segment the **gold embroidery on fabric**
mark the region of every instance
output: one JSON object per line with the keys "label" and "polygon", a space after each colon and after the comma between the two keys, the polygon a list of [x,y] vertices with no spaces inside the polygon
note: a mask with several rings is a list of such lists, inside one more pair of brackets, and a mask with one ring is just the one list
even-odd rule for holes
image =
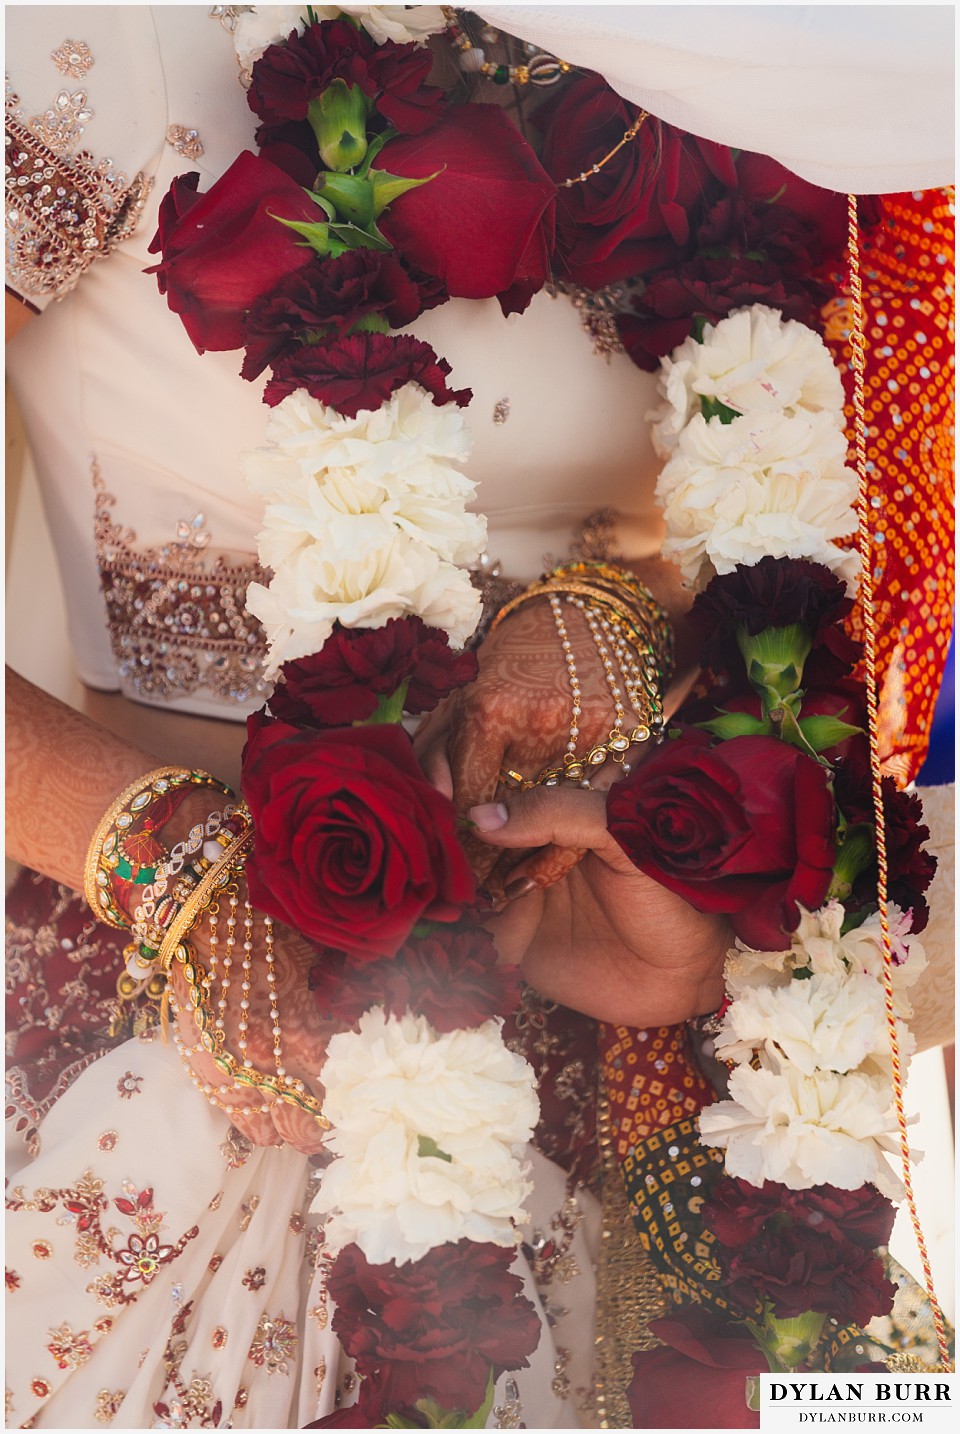
{"label": "gold embroidery on fabric", "polygon": [[67,38],[62,44],[51,52],[51,59],[59,72],[69,78],[82,79],[93,66],[95,62],[91,51],[85,42]]}
{"label": "gold embroidery on fabric", "polygon": [[167,143],[179,154],[192,161],[199,159],[205,152],[203,144],[196,128],[188,127],[178,124],[172,124],[167,128],[166,137]]}
{"label": "gold embroidery on fabric", "polygon": [[94,1411],[95,1417],[99,1423],[108,1424],[112,1422],[119,1410],[126,1395],[126,1391],[122,1390],[111,1391],[105,1388],[99,1391],[96,1400]]}
{"label": "gold embroidery on fabric", "polygon": [[89,1330],[73,1331],[68,1323],[64,1323],[48,1331],[49,1337],[47,1348],[60,1369],[77,1369],[89,1359],[93,1352],[94,1347],[89,1338]]}
{"label": "gold embroidery on fabric", "polygon": [[224,557],[206,554],[211,540],[202,512],[177,523],[174,540],[158,548],[138,548],[135,534],[112,521],[110,511],[116,500],[106,491],[97,464],[93,464],[96,552],[102,588],[106,599],[109,634],[120,677],[143,696],[173,698],[205,688],[233,703],[268,694],[269,688],[260,678],[266,643],[259,622],[245,610],[246,590],[251,581],[268,581],[268,575],[253,558],[231,563]]}
{"label": "gold embroidery on fabric", "polygon": [[138,222],[153,181],[139,172],[130,181],[107,159],[98,162],[90,152],[76,148],[92,115],[85,91],[61,91],[48,111],[27,119],[8,81],[6,96],[6,183],[7,271],[11,285],[26,297],[60,296],[69,291],[88,267],[128,237]]}
{"label": "gold embroidery on fabric", "polygon": [[289,1377],[290,1371],[288,1363],[296,1358],[298,1339],[294,1325],[280,1314],[272,1317],[265,1311],[261,1316],[247,1358],[258,1367],[265,1367],[269,1375],[279,1373]]}

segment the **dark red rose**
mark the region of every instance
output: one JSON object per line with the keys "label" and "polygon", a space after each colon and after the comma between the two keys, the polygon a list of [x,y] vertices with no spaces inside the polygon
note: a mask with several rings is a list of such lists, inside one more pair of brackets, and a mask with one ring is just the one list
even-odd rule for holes
{"label": "dark red rose", "polygon": [[510,1272],[514,1251],[464,1240],[432,1249],[423,1259],[398,1266],[394,1261],[371,1266],[357,1246],[349,1246],[339,1253],[328,1276],[328,1290],[337,1307],[331,1326],[362,1375],[375,1376],[384,1409],[411,1404],[424,1397],[436,1400],[444,1409],[474,1412],[483,1404],[492,1366],[495,1376],[505,1370],[526,1367],[539,1338],[539,1322],[534,1306],[523,1296],[521,1279]]}
{"label": "dark red rose", "polygon": [[[744,198],[760,210],[762,206],[788,211],[817,230],[820,257],[825,260],[838,258],[846,252],[848,223],[846,195],[817,186],[797,176],[769,156],[744,151],[737,160],[737,172],[740,190]],[[862,212],[868,220],[876,211],[876,203],[868,201]]]}
{"label": "dark red rose", "polygon": [[400,133],[420,133],[434,122],[444,102],[443,90],[425,83],[431,66],[430,50],[413,44],[398,45],[389,40],[378,47],[364,31],[341,19],[309,25],[302,35],[294,31],[283,44],[270,45],[253,67],[251,84],[247,93],[250,109],[269,125],[305,120],[310,102],[320,96],[337,79],[352,87],[357,86],[373,102],[381,115]]}
{"label": "dark red rose", "polygon": [[245,320],[245,358],[241,376],[251,380],[282,357],[298,351],[307,332],[330,329],[342,334],[368,314],[381,314],[395,329],[411,323],[422,311],[421,292],[394,255],[367,249],[356,249],[334,258],[320,259],[286,277],[272,292],[255,302]]}
{"label": "dark red rose", "polygon": [[503,305],[521,308],[547,279],[552,246],[555,188],[530,147],[499,108],[488,105],[465,104],[450,111],[425,135],[390,140],[372,166],[408,178],[437,177],[397,198],[381,216],[378,226],[407,262],[443,281],[449,296],[476,299],[501,296]]}
{"label": "dark red rose", "polygon": [[393,392],[412,380],[428,391],[437,405],[453,402],[465,407],[473,396],[470,389],[448,389],[445,380],[452,370],[445,359],[439,358],[429,345],[412,337],[364,332],[317,344],[303,346],[278,361],[263,393],[264,402],[273,407],[297,389],[305,389],[315,398],[353,419],[361,410],[378,410],[390,397]]}
{"label": "dark red rose", "polygon": [[712,746],[706,733],[686,731],[680,738],[666,742],[628,778],[610,788],[607,799],[608,826],[614,838],[638,868],[701,911],[728,913],[735,934],[755,949],[782,950],[799,921],[798,902],[813,911],[823,903],[830,883],[834,858],[835,813],[828,770],[790,745],[771,737],[737,737]]}
{"label": "dark red rose", "polygon": [[703,1223],[715,1236],[720,1246],[733,1251],[743,1249],[759,1240],[768,1226],[798,1225],[837,1245],[851,1242],[871,1252],[888,1243],[896,1213],[891,1201],[871,1185],[866,1184],[855,1190],[843,1190],[826,1184],[797,1192],[775,1182],[766,1181],[758,1187],[740,1178],[723,1175],[714,1184],[702,1208]]}
{"label": "dark red rose", "polygon": [[320,728],[367,720],[375,711],[380,697],[394,694],[404,681],[409,681],[403,710],[415,714],[431,710],[451,691],[474,680],[478,667],[474,652],[454,652],[444,633],[428,626],[417,616],[390,619],[379,629],[336,628],[319,653],[282,665],[281,678],[268,704],[273,715],[293,725]]}
{"label": "dark red rose", "polygon": [[458,840],[454,806],[426,781],[414,757],[408,736],[400,727],[388,724],[307,733],[255,713],[248,721],[248,738],[243,757],[241,785],[257,831],[256,844],[245,865],[251,900],[261,910],[290,925],[312,940],[369,960],[394,954],[419,920],[454,921],[474,896],[474,880]]}
{"label": "dark red rose", "polygon": [[319,173],[324,167],[320,158],[317,138],[309,122],[305,120],[275,125],[261,125],[256,129],[254,138],[260,155],[288,174],[304,188],[312,189]]}
{"label": "dark red rose", "polygon": [[646,120],[637,135],[585,182],[564,188],[563,181],[586,172],[616,146],[638,115],[637,107],[624,100],[598,74],[586,73],[569,81],[538,117],[545,134],[542,161],[547,172],[558,186],[557,229],[557,268],[564,276],[593,289],[623,278],[647,274],[679,257],[703,204],[737,182],[730,148],[690,135],[652,117]]}
{"label": "dark red rose", "polygon": [[841,621],[853,609],[843,581],[821,564],[808,560],[765,556],[755,566],[738,565],[732,573],[715,576],[695,599],[688,618],[703,641],[701,661],[714,669],[738,670],[743,661],[737,642],[737,632],[741,627],[754,636],[768,629],[803,624],[815,646],[826,628]]}
{"label": "dark red rose", "polygon": [[348,1025],[355,1025],[366,1008],[381,1004],[389,1014],[401,1016],[408,1010],[423,1016],[440,1032],[476,1027],[494,1016],[508,1017],[517,1007],[520,993],[518,968],[499,965],[493,939],[480,927],[457,927],[410,939],[392,960],[365,964],[361,969],[340,953],[325,954],[322,961],[312,968],[309,982],[321,1011]]}
{"label": "dark red rose", "polygon": [[[201,175],[197,172],[191,172],[174,178],[168,191],[161,201],[158,211],[158,228],[147,250],[151,253],[161,253],[170,241],[170,236],[177,225],[202,196],[197,192]],[[166,273],[158,266],[157,281],[160,294],[167,293]]]}
{"label": "dark red rose", "polygon": [[171,309],[178,314],[198,352],[242,347],[244,316],[256,301],[273,290],[286,276],[313,263],[315,256],[296,233],[279,219],[313,222],[323,219],[322,211],[297,183],[269,162],[245,150],[207,193],[188,203],[186,183],[175,181],[168,196],[169,207],[161,213],[161,226],[150,247],[163,255],[161,261],[146,272],[154,273]]}
{"label": "dark red rose", "polygon": [[650,1322],[649,1329],[662,1341],[664,1346],[633,1355],[634,1377],[626,1393],[636,1429],[759,1428],[760,1414],[749,1409],[746,1402],[746,1377],[768,1372],[767,1362],[752,1339],[742,1332],[742,1326],[731,1327],[702,1309],[691,1307]]}

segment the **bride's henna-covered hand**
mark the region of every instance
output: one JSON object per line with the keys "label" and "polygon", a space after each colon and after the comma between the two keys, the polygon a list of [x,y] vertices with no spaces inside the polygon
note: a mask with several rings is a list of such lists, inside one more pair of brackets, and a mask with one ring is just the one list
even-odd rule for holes
{"label": "bride's henna-covered hand", "polygon": [[723,962],[732,938],[726,918],[699,913],[681,899],[638,871],[607,832],[604,795],[600,792],[555,788],[514,795],[506,803],[484,804],[470,813],[485,842],[495,851],[524,849],[562,840],[580,847],[586,854],[561,884],[540,885],[532,860],[522,862],[516,878],[532,884],[488,923],[503,960],[521,965],[524,978],[546,997],[600,1020],[641,1027],[675,1023],[717,1009],[723,997]]}
{"label": "bride's henna-covered hand", "polygon": [[[289,928],[274,924],[274,964],[283,1066],[286,1074],[303,1080],[309,1093],[322,1102],[323,1088],[317,1075],[324,1061],[327,1041],[338,1027],[322,1020],[308,983],[309,970],[318,957],[308,942]],[[312,1115],[255,1087],[229,1081],[205,1052],[199,1051],[189,1057],[190,1067],[200,1080],[211,1085],[240,1131],[256,1145],[275,1145],[285,1142],[310,1155],[323,1149],[324,1132]],[[272,1015],[269,1001],[263,917],[256,915],[246,1032],[247,1055],[256,1070],[271,1075],[276,1073]],[[236,940],[226,1004],[224,1047],[240,1062],[241,967],[243,934],[242,903],[237,912]],[[199,1041],[198,1029],[182,968],[175,962],[171,975],[179,1012],[178,1022],[181,1037],[188,1050]],[[210,1001],[211,1015],[216,1018],[228,911],[225,903],[218,922],[218,966]],[[209,923],[203,917],[189,939],[205,969],[210,967]],[[249,1113],[267,1102],[271,1107],[269,1113]],[[230,1085],[229,1091],[221,1092],[220,1085]]]}
{"label": "bride's henna-covered hand", "polygon": [[[565,656],[549,602],[541,596],[519,607],[480,645],[478,679],[449,698],[420,726],[415,745],[427,776],[464,812],[471,806],[492,801],[506,790],[499,782],[502,767],[532,780],[546,767],[559,764],[570,740],[573,700]],[[578,749],[581,753],[609,736],[614,722],[614,701],[594,642],[582,614],[564,602],[562,610],[581,691]],[[695,669],[678,623],[689,601],[673,566],[656,557],[636,566],[637,573],[666,607],[679,634],[677,674],[665,700],[667,715],[680,703]],[[583,850],[561,833],[532,863],[531,872],[542,882],[558,881],[580,860]],[[498,853],[467,835],[464,842],[478,875],[499,895],[518,858],[514,851],[498,861]],[[605,788],[622,770],[609,759],[594,777],[594,787]],[[633,747],[627,757],[632,764],[642,759],[643,748]]]}

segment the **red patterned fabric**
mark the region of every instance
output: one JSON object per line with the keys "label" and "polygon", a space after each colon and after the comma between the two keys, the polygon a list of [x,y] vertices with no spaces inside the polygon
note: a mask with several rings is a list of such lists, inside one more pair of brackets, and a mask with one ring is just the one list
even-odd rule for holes
{"label": "red patterned fabric", "polygon": [[[904,785],[916,776],[925,755],[953,626],[954,452],[953,344],[954,228],[952,190],[884,196],[881,226],[862,233],[861,254],[867,348],[866,394],[873,564],[877,611],[881,754],[885,769]],[[850,305],[843,295],[827,311],[827,341],[844,375],[847,424],[852,425],[852,372],[849,365]],[[862,637],[862,614],[854,614],[854,635]]]}
{"label": "red patterned fabric", "polygon": [[655,1131],[694,1117],[715,1098],[712,1087],[691,1061],[687,1048],[688,1030],[685,1024],[640,1030],[601,1023],[599,1030],[600,1059],[618,1161],[622,1163],[633,1146]]}

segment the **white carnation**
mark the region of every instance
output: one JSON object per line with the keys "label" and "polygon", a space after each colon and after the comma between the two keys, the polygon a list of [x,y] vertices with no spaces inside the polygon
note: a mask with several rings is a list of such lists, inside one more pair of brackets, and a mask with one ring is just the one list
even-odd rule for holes
{"label": "white carnation", "polygon": [[899,1148],[893,1137],[896,1126],[889,1083],[882,1077],[818,1071],[811,1075],[773,1061],[756,1069],[748,1065],[739,1066],[730,1074],[729,1098],[706,1108],[698,1118],[702,1143],[724,1149],[726,1172],[758,1186],[766,1179],[800,1190],[824,1183],[851,1190],[869,1182],[895,1201],[903,1196],[903,1187],[883,1155]]}
{"label": "white carnation", "polygon": [[[867,918],[860,926],[844,934],[841,929],[846,913],[841,902],[831,901],[813,913],[799,904],[800,920],[788,951],[764,952],[745,947],[739,942],[727,955],[724,980],[729,994],[736,1000],[747,990],[762,985],[786,985],[798,970],[824,975],[843,975],[848,972],[868,974],[882,987],[883,976],[882,933],[878,913]],[[905,989],[913,985],[928,964],[920,939],[910,934],[912,916],[891,902],[887,905],[892,954],[891,973],[896,1014],[907,1019],[913,1014]]]}
{"label": "white carnation", "polygon": [[470,448],[463,415],[455,404],[437,406],[416,383],[407,383],[378,410],[346,418],[300,389],[287,397],[269,414],[266,445],[240,457],[247,486],[265,500],[264,526],[258,538],[260,561],[276,574],[267,587],[256,583],[248,590],[248,608],[266,627],[269,644],[268,676],[283,662],[319,650],[337,620],[346,626],[380,626],[390,618],[412,614],[445,631],[456,646],[471,635],[481,612],[479,598],[460,566],[475,562],[486,542],[486,520],[465,510],[476,488],[453,463],[463,461]]}
{"label": "white carnation", "polygon": [[507,1246],[516,1244],[515,1222],[524,1221],[523,1202],[531,1187],[521,1155],[539,1116],[534,1078],[530,1065],[503,1045],[499,1021],[491,1020],[476,1029],[437,1034],[423,1016],[386,1016],[380,1006],[361,1016],[359,1032],[340,1033],[331,1039],[322,1075],[326,1091],[324,1109],[334,1127],[327,1144],[338,1157],[325,1172],[314,1209],[333,1212],[326,1226],[327,1248],[333,1252],[354,1241],[372,1263],[421,1259],[431,1248],[463,1238]]}
{"label": "white carnation", "polygon": [[815,975],[779,986],[757,986],[742,993],[727,1010],[715,1045],[721,1059],[748,1063],[757,1051],[787,1061],[808,1077],[818,1070],[840,1072],[855,1071],[869,1061],[872,1068],[883,1070],[889,1063],[889,1038],[882,986],[872,976],[844,971],[837,974]]}
{"label": "white carnation", "polygon": [[[333,19],[343,13],[351,14],[367,31],[378,45],[390,40],[400,43],[419,41],[445,28],[441,7],[421,5],[409,6],[382,6],[345,3],[341,5],[315,5],[311,8],[318,21]],[[233,36],[239,60],[243,69],[249,69],[269,45],[285,40],[293,30],[303,30],[307,5],[295,6],[258,6],[237,15]]]}
{"label": "white carnation", "polygon": [[782,413],[789,416],[804,412],[824,412],[831,415],[838,430],[842,429],[844,397],[841,379],[826,345],[814,331],[796,320],[783,321],[780,312],[760,304],[737,310],[715,326],[705,325],[701,343],[690,337],[662,361],[658,386],[664,402],[650,415],[654,445],[662,457],[670,458],[689,419],[701,411],[701,398],[713,399],[742,414]]}
{"label": "white carnation", "polygon": [[681,434],[675,455],[662,471],[656,485],[668,532],[663,554],[677,560],[689,584],[714,573],[731,573],[738,564],[753,565],[765,555],[808,559],[820,562],[843,577],[851,590],[860,563],[856,552],[839,547],[835,540],[856,532],[857,476],[845,466],[846,440],[831,416],[822,412],[796,415],[766,414],[737,418],[729,424],[695,415]]}

